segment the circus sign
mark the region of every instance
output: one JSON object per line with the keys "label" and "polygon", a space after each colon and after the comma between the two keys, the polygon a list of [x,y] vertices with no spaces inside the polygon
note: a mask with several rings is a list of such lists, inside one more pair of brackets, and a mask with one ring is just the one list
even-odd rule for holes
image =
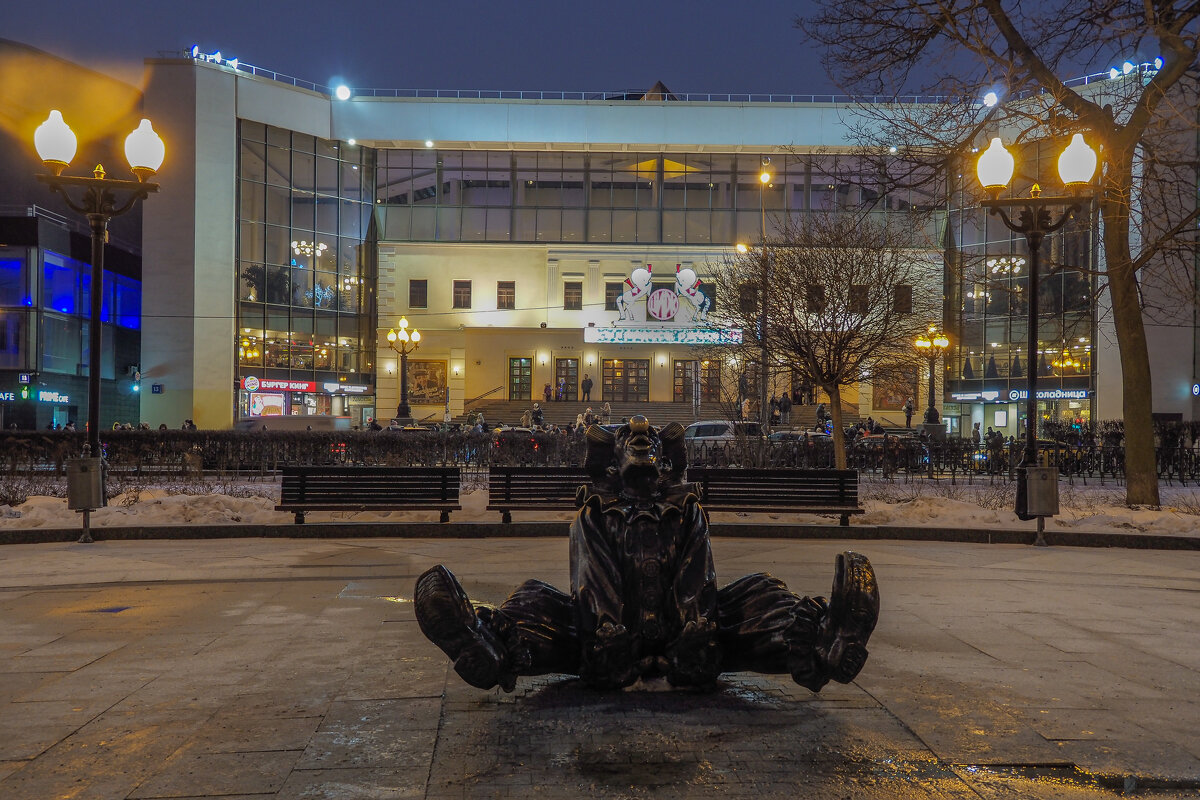
{"label": "circus sign", "polygon": [[674,286],[654,288],[653,264],[647,264],[645,268],[638,267],[625,279],[623,293],[616,298],[618,317],[613,324],[618,327],[628,324],[635,325],[652,321],[684,326],[705,326],[708,311],[711,306],[711,300],[701,288],[702,281],[692,268],[676,264]]}
{"label": "circus sign", "polygon": [[667,326],[651,327],[636,327],[632,326],[614,327],[589,327],[584,329],[584,342],[589,343],[632,344],[665,344],[710,345],[740,344],[742,340],[742,331],[738,329],[729,329],[702,327],[692,327],[688,328]]}

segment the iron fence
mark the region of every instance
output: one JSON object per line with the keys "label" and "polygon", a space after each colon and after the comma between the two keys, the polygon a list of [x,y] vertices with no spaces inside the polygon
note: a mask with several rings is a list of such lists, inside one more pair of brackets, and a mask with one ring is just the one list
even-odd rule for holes
{"label": "iron fence", "polygon": [[[586,446],[582,438],[557,433],[514,430],[500,432],[426,431],[265,432],[263,431],[112,431],[101,436],[109,473],[149,477],[206,473],[251,479],[274,474],[284,464],[459,465],[467,474],[484,472],[492,465],[582,465]],[[954,437],[944,442],[925,441],[915,437],[886,435],[861,438],[846,445],[847,466],[863,473],[914,480],[924,477],[1012,480],[1023,449],[1019,441],[992,448]],[[689,444],[689,463],[710,466],[829,468],[835,464],[833,441],[822,436],[781,442],[743,438],[720,443]],[[65,460],[80,454],[87,435],[82,432],[5,432],[0,433],[0,470],[5,476],[64,475]],[[1119,444],[1075,444],[1048,442],[1038,444],[1042,460],[1069,479],[1102,483],[1124,479],[1124,448]],[[1167,483],[1200,484],[1200,441],[1157,446],[1158,477]]]}

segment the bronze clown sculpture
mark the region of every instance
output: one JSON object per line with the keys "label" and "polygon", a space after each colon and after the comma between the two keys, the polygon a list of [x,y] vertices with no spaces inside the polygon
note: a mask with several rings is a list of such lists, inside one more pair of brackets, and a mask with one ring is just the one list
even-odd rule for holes
{"label": "bronze clown sculpture", "polygon": [[748,575],[717,589],[707,519],[694,487],[683,481],[686,459],[682,426],[673,422],[658,430],[638,415],[614,433],[595,425],[588,429],[586,466],[594,481],[580,488],[580,509],[570,527],[570,595],[536,579],[522,584],[499,607],[474,606],[452,573],[439,564],[418,577],[414,610],[423,633],[453,660],[456,672],[473,687],[514,689],[517,677],[554,673],[577,675],[586,685],[599,689],[625,688],[641,678],[664,677],[676,687],[711,688],[722,672],[745,671],[790,675],[797,683],[818,692],[830,679],[847,684],[857,676],[868,657],[866,645],[878,619],[879,597],[873,569],[865,556],[849,551],[837,555],[830,599],[795,595],[780,580],[764,573]]}

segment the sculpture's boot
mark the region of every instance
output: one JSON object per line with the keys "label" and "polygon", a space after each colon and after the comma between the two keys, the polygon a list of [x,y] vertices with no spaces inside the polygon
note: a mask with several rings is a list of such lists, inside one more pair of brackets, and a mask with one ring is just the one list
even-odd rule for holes
{"label": "sculpture's boot", "polygon": [[880,601],[875,575],[868,559],[862,555],[848,550],[836,556],[835,575],[827,610],[821,622],[816,650],[830,679],[847,684],[856,677],[866,662],[868,655],[866,644],[877,623],[880,607]]}
{"label": "sculpture's boot", "polygon": [[443,565],[437,565],[424,573],[417,580],[414,599],[414,609],[421,631],[453,660],[455,671],[468,683],[479,688],[489,689],[498,684],[507,691],[512,691],[516,678],[507,668],[507,653],[498,636],[479,620],[466,594],[454,576]]}

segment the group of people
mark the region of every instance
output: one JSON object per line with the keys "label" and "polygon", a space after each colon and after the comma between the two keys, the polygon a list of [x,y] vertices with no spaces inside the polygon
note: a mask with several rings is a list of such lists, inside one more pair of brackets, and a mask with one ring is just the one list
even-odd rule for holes
{"label": "group of people", "polygon": [[[565,377],[560,377],[556,386],[548,382],[543,386],[543,395],[545,403],[573,400],[574,398],[570,397]],[[583,402],[590,402],[590,395],[594,384],[589,374],[585,373],[579,387],[579,400]]]}
{"label": "group of people", "polygon": [[[575,422],[566,426],[569,432],[577,432],[581,435],[592,424],[606,425],[610,423],[611,415],[611,405],[606,401],[597,414],[590,406],[577,415]],[[535,402],[532,407],[523,413],[521,419],[521,427],[540,429],[547,428],[544,412],[539,403]]]}

